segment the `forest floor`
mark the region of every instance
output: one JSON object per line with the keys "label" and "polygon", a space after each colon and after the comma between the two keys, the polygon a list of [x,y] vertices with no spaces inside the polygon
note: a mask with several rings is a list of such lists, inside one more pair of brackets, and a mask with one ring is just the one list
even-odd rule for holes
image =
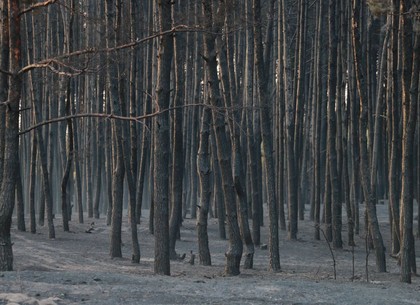
{"label": "forest floor", "polygon": [[[48,240],[47,228],[40,227],[36,234],[17,231],[14,224],[12,235],[14,246],[14,272],[0,272],[0,304],[110,304],[145,304],[149,305],[166,304],[343,304],[420,304],[420,277],[413,277],[412,285],[399,283],[399,268],[396,261],[387,254],[387,273],[375,273],[375,259],[373,251],[368,257],[368,276],[367,280],[365,240],[363,234],[356,236],[356,246],[354,250],[354,276],[353,280],[353,251],[347,244],[347,228],[343,225],[344,250],[334,250],[337,280],[333,278],[333,262],[327,242],[313,240],[313,221],[306,220],[299,223],[299,240],[288,241],[286,232],[280,231],[280,251],[282,272],[274,273],[268,271],[268,250],[256,249],[253,270],[241,269],[241,275],[234,277],[223,277],[227,241],[219,239],[216,219],[209,219],[209,231],[212,266],[205,267],[198,264],[190,265],[188,261],[190,251],[197,253],[195,220],[186,219],[181,230],[181,240],[177,242],[177,253],[187,253],[186,261],[171,262],[171,276],[157,276],[153,274],[153,257],[154,237],[149,234],[147,217],[143,216],[139,234],[142,258],[139,266],[131,263],[131,243],[129,227],[125,216],[123,227],[123,259],[109,259],[109,231],[104,218],[97,220],[86,219],[85,224],[78,224],[76,216],[71,223],[71,233],[62,232],[61,218],[55,219],[56,239]],[[387,250],[390,246],[387,205],[378,205],[378,215]],[[268,243],[267,225],[262,230],[262,243]],[[420,242],[416,241],[417,265],[420,263]],[[85,232],[94,220],[94,225],[91,234]]]}

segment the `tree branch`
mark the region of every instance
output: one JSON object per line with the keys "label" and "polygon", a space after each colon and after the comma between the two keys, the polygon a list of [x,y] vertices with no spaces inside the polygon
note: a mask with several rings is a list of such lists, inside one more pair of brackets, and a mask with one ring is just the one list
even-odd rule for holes
{"label": "tree branch", "polygon": [[141,124],[145,124],[142,121],[146,119],[152,118],[163,113],[181,108],[194,107],[203,107],[210,108],[214,111],[226,114],[226,110],[230,109],[234,109],[236,107],[215,107],[210,105],[200,104],[188,104],[179,106],[172,107],[159,111],[152,112],[152,113],[139,116],[122,116],[110,114],[102,113],[83,113],[50,119],[31,126],[28,128],[18,133],[19,136],[27,133],[35,129],[49,124],[56,123],[71,119],[84,118],[92,118],[113,119],[125,121],[133,121]]}
{"label": "tree branch", "polygon": [[[169,30],[157,33],[151,35],[146,37],[110,48],[89,48],[68,53],[56,56],[56,57],[43,60],[26,66],[21,69],[17,74],[23,74],[37,68],[49,68],[51,63],[61,63],[64,67],[64,65],[60,60],[68,59],[74,57],[102,53],[108,53],[122,50],[135,47],[150,40],[166,35],[173,34],[177,32],[209,32],[199,27],[189,27],[185,25],[178,25],[173,27]],[[52,2],[58,0],[51,0],[43,3]],[[59,71],[53,71],[57,73]],[[14,75],[9,73],[7,74]]]}
{"label": "tree branch", "polygon": [[[60,75],[63,75],[71,77],[74,76],[79,75],[87,71],[87,67],[81,68],[83,69],[78,69],[74,67],[56,59],[47,59],[49,60],[44,60],[34,64],[29,65],[21,69],[18,73],[20,75],[30,71],[37,68],[47,68],[51,70],[51,71]],[[72,71],[74,72],[69,72],[61,71],[54,67],[53,64],[64,67]]]}
{"label": "tree branch", "polygon": [[47,0],[47,1],[34,4],[24,9],[19,12],[19,16],[23,15],[24,14],[39,8],[48,6],[52,4],[53,4],[59,0]]}
{"label": "tree branch", "polygon": [[137,122],[142,123],[141,121],[148,118],[151,118],[170,109],[166,110],[161,112],[156,112],[149,114],[141,116],[134,117],[128,116],[120,116],[111,114],[99,113],[84,113],[55,118],[41,122],[30,127],[25,130],[18,133],[19,136],[27,133],[35,129],[49,124],[56,123],[64,121],[71,119],[82,118],[93,118],[114,119],[126,121],[133,121]]}
{"label": "tree branch", "polygon": [[6,70],[3,70],[1,67],[0,69],[0,73],[1,73],[5,74],[9,76],[13,76],[15,75],[11,72]]}
{"label": "tree branch", "polygon": [[182,108],[194,106],[206,106],[202,104],[189,104],[184,106],[173,107],[159,111],[152,112],[152,113],[139,116],[122,116],[110,114],[102,113],[85,113],[77,114],[61,117],[59,117],[44,121],[40,123],[34,125],[18,133],[19,136],[27,133],[35,129],[49,124],[56,123],[71,119],[84,118],[94,118],[113,119],[125,121],[132,121],[144,124],[142,121],[149,118],[152,118],[168,111],[171,111],[178,108]]}

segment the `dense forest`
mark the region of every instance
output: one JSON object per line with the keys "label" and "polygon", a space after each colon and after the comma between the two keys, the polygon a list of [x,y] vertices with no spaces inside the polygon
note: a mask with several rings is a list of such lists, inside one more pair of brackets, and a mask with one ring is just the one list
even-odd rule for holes
{"label": "dense forest", "polygon": [[[410,283],[412,274],[417,274],[415,245],[420,235],[420,221],[414,210],[420,202],[420,114],[418,110],[420,61],[420,0],[295,0],[170,1],[166,0],[85,0],[0,0],[0,270],[13,270],[11,225],[14,220],[19,230],[35,233],[39,226],[48,226],[49,238],[55,238],[55,221],[60,220],[65,231],[70,231],[71,222],[106,217],[110,230],[109,255],[120,258],[122,218],[128,214],[132,239],[132,261],[137,264],[141,258],[137,225],[143,220],[142,211],[150,209],[149,230],[155,239],[154,273],[170,275],[170,260],[180,258],[175,246],[185,217],[197,219],[198,262],[211,266],[207,229],[208,217],[218,219],[220,238],[228,240],[225,269],[226,275],[238,275],[241,268],[252,268],[255,248],[261,244],[260,229],[263,224],[269,228],[269,270],[280,271],[279,234],[286,234],[290,240],[298,240],[300,220],[313,219],[313,239],[326,238],[336,250],[355,243],[355,235],[364,235],[375,254],[377,272],[387,272],[387,255],[397,258],[401,267],[401,281]],[[385,248],[376,213],[376,204],[389,204],[389,220],[392,230],[392,248]]]}

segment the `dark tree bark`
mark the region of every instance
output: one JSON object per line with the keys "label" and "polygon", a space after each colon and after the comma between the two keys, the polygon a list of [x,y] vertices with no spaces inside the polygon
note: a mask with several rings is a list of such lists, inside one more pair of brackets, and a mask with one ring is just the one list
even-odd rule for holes
{"label": "dark tree bark", "polygon": [[[154,207],[154,220],[155,250],[154,272],[157,274],[170,275],[169,234],[169,185],[170,129],[169,112],[164,112],[155,118],[154,125],[155,138],[154,149]],[[159,110],[161,111],[169,108],[170,100],[170,87],[171,65],[173,54],[173,40],[172,35],[167,34],[160,37],[158,60],[156,94],[156,98],[155,102]],[[162,32],[169,30],[172,25],[171,11],[172,3],[164,0],[158,0],[159,22],[159,31]]]}
{"label": "dark tree bark", "polygon": [[304,115],[305,101],[306,99],[304,89],[306,66],[304,63],[304,59],[306,44],[305,40],[306,32],[306,1],[301,0],[297,2],[298,7],[297,26],[296,32],[297,32],[294,65],[295,66],[294,73],[293,99],[295,107],[294,120],[293,149],[295,157],[296,170],[297,198],[298,220],[304,220],[304,196],[301,183],[301,173],[303,172],[305,165],[303,145],[304,122]]}
{"label": "dark tree bark", "polygon": [[270,114],[271,112],[271,107],[267,93],[267,86],[268,80],[266,76],[268,71],[266,69],[267,63],[264,62],[263,55],[262,37],[260,23],[261,25],[261,5],[259,0],[253,0],[254,20],[254,46],[256,70],[257,74],[261,119],[261,126],[265,163],[265,169],[267,177],[267,184],[269,215],[269,242],[270,258],[269,269],[275,272],[280,271],[279,237],[278,234],[278,216],[275,187],[275,180],[273,150],[273,144]]}
{"label": "dark tree bark", "polygon": [[197,160],[197,167],[200,180],[200,199],[201,199],[197,222],[198,250],[200,264],[207,266],[211,266],[211,257],[209,247],[208,230],[207,232],[208,222],[208,214],[210,203],[211,192],[210,177],[212,173],[211,168],[209,151],[210,147],[209,143],[212,117],[211,116],[211,108],[205,108],[202,115],[201,121],[200,142]]}
{"label": "dark tree bark", "polygon": [[[329,170],[330,164],[331,163],[327,162],[325,164],[325,178],[324,183],[325,181],[324,194],[324,215],[323,215],[325,226],[325,231],[326,237],[329,242],[332,242],[333,235],[332,228],[332,203],[331,196],[330,169]],[[327,154],[327,160],[329,157],[327,152]]]}
{"label": "dark tree bark", "polygon": [[[9,35],[8,16],[7,1],[3,0],[0,3],[1,8],[0,19],[1,28],[0,37],[0,66],[2,70],[6,71],[9,67]],[[5,142],[6,111],[6,108],[3,104],[0,108],[0,188],[2,184],[4,164]],[[0,102],[6,101],[8,96],[8,77],[5,73],[0,73]]]}
{"label": "dark tree bark", "polygon": [[30,221],[30,232],[34,234],[35,232],[36,234],[36,222],[35,199],[35,192],[36,176],[36,172],[37,150],[37,141],[35,133],[32,140],[31,152],[30,169],[29,193],[29,199]]}
{"label": "dark tree bark", "polygon": [[295,111],[295,106],[293,102],[291,91],[291,86],[288,73],[290,65],[288,61],[288,51],[287,46],[288,42],[287,38],[286,19],[286,4],[285,0],[282,0],[281,10],[282,12],[283,57],[282,58],[284,62],[282,74],[285,91],[285,103],[286,139],[285,144],[286,148],[287,188],[287,196],[289,221],[288,228],[288,238],[292,240],[297,240],[298,222],[298,198],[297,194],[298,192],[296,160],[294,149],[294,129],[295,119],[294,115]]}
{"label": "dark tree bark", "polygon": [[[397,255],[400,250],[400,225],[398,184],[399,178],[399,166],[398,161],[400,154],[400,143],[399,128],[400,122],[399,118],[400,114],[399,105],[399,81],[397,73],[398,71],[398,45],[399,41],[398,36],[399,18],[398,14],[394,14],[388,18],[390,18],[391,36],[391,52],[388,52],[388,78],[387,93],[388,103],[387,120],[389,143],[389,170],[388,174],[389,194],[390,219],[391,225],[392,240],[391,251],[392,255]],[[399,7],[399,0],[393,0],[393,7]]]}
{"label": "dark tree bark", "polygon": [[315,116],[314,117],[314,163],[313,190],[314,204],[314,221],[315,225],[314,232],[314,238],[320,241],[321,204],[322,189],[321,174],[322,170],[321,169],[321,127],[322,115],[321,111],[323,94],[322,93],[322,76],[323,76],[321,64],[322,52],[321,48],[323,39],[323,35],[324,23],[322,19],[325,4],[319,3],[317,12],[316,51],[317,52],[315,65],[315,84],[314,88],[315,92],[314,101],[315,104],[314,109]]}
{"label": "dark tree bark", "polygon": [[[171,259],[176,259],[178,256],[175,248],[176,240],[180,232],[180,228],[182,221],[182,194],[183,186],[184,164],[183,139],[183,132],[182,128],[183,124],[183,115],[181,106],[183,105],[184,96],[185,74],[185,68],[186,34],[180,33],[174,36],[174,42],[175,82],[175,90],[173,106],[177,109],[174,111],[173,128],[172,178],[171,203],[170,224],[169,222],[170,253]],[[184,13],[187,7],[186,5],[186,1],[182,1],[178,6],[173,14],[180,17],[180,14]]]}
{"label": "dark tree bark", "polygon": [[[102,176],[105,168],[103,163],[105,158],[104,153],[104,133],[102,132],[104,129],[104,124],[102,120],[98,118],[97,127],[97,140],[96,144],[97,150],[97,165],[95,171],[96,185],[93,204],[93,210],[94,218],[99,219],[100,215],[100,209],[104,208],[103,203],[101,207],[101,204],[105,198],[105,189],[102,185]],[[103,95],[99,94],[97,98],[98,100],[98,113],[102,113],[104,109],[103,105],[104,103]],[[103,92],[105,85],[105,78],[101,74],[99,81],[99,92]],[[103,199],[101,200],[101,195]]]}
{"label": "dark tree bark", "polygon": [[[154,234],[155,226],[155,199],[153,193],[154,195],[154,175],[155,177],[154,168],[155,158],[151,155],[149,170],[149,175],[150,175],[148,183],[148,189],[150,193],[150,202],[149,206],[150,210],[149,217],[149,233],[153,235]],[[151,142],[153,147],[155,145],[154,142],[155,144],[154,135]]]}
{"label": "dark tree bark", "polygon": [[19,231],[26,231],[25,218],[25,204],[23,196],[23,189],[21,171],[21,162],[19,159],[18,166],[17,174],[16,187],[16,209],[17,223],[17,227]]}
{"label": "dark tree bark", "polygon": [[[69,208],[68,195],[67,190],[72,166],[74,149],[73,138],[73,124],[71,119],[67,119],[67,132],[68,132],[66,149],[67,153],[67,160],[66,165],[62,179],[61,184],[61,199],[62,215],[63,227],[64,231],[69,231],[69,211],[68,206]],[[70,116],[70,105],[71,101],[70,94],[70,89],[68,86],[67,91],[66,114]]]}
{"label": "dark tree bark", "polygon": [[[400,17],[403,42],[402,56],[403,74],[403,79],[402,83],[403,91],[402,97],[403,113],[403,117],[402,178],[400,223],[401,227],[401,282],[411,283],[411,272],[416,273],[416,262],[413,229],[413,210],[414,188],[414,144],[415,146],[414,138],[416,126],[418,102],[418,94],[420,59],[420,31],[417,24],[412,28],[406,14]],[[411,30],[415,28],[414,46],[411,45]],[[401,1],[400,11],[404,12],[409,8]],[[413,12],[418,13],[418,7],[414,3],[412,7]],[[409,67],[411,60],[412,57],[412,66]],[[419,23],[415,18],[414,22]],[[412,72],[410,73],[410,67]]]}
{"label": "dark tree bark", "polygon": [[[74,169],[74,181],[71,181],[71,186],[75,186],[75,192],[74,196],[75,200],[75,206],[77,206],[78,220],[80,224],[84,223],[84,217],[83,212],[84,210],[82,194],[83,194],[82,185],[82,178],[81,167],[82,165],[80,153],[80,147],[81,143],[79,143],[79,129],[80,131],[84,130],[79,126],[79,124],[76,119],[73,123],[73,143],[74,147],[73,154],[73,163],[72,165]],[[71,105],[71,113],[77,113],[76,105],[77,103],[73,97]],[[75,90],[72,85],[72,90]]]}
{"label": "dark tree bark", "polygon": [[337,85],[337,32],[336,19],[337,15],[336,10],[336,1],[330,0],[329,3],[329,43],[328,88],[328,136],[327,147],[328,153],[329,173],[331,188],[332,214],[332,232],[333,240],[332,240],[334,248],[342,248],[342,239],[341,235],[342,225],[341,214],[342,210],[341,205],[340,189],[338,171],[338,165],[336,145],[337,122],[336,105],[336,99],[338,103],[342,102],[340,101],[336,91]]}
{"label": "dark tree bark", "polygon": [[[285,118],[285,91],[284,78],[281,76],[284,70],[284,60],[278,60],[277,75],[278,77],[276,94],[277,96],[277,100],[276,104],[278,116],[276,120],[277,138],[277,152],[278,150],[277,159],[277,194],[280,225],[280,229],[284,232],[287,228],[284,204],[285,194],[285,149],[284,144],[285,132],[284,128],[285,126],[284,122]],[[282,27],[280,22],[277,23],[277,58],[281,59],[283,51],[284,38],[282,34]],[[281,5],[284,3],[280,1],[278,3],[278,13],[277,15],[279,21],[282,17],[282,10]]]}
{"label": "dark tree bark", "polygon": [[[121,122],[114,119],[111,123],[112,136],[111,134],[112,142],[113,174],[112,175],[112,212],[111,221],[110,244],[110,254],[111,258],[122,257],[122,253],[121,246],[122,246],[121,233],[123,205],[124,176],[125,172],[123,150],[121,138],[122,132]],[[121,111],[119,91],[119,82],[118,67],[115,58],[111,58],[113,54],[108,54],[107,61],[107,86],[109,97],[109,102],[111,109],[111,114],[120,115]],[[107,0],[106,5],[106,13],[107,35],[106,44],[109,49],[116,45],[116,32],[120,26],[116,17],[115,7],[119,4],[112,0]]]}
{"label": "dark tree bark", "polygon": [[374,245],[376,258],[376,264],[378,272],[386,272],[385,248],[380,230],[375,206],[376,200],[371,188],[369,173],[370,167],[366,131],[368,127],[367,116],[368,118],[366,86],[362,71],[363,67],[361,52],[359,21],[360,21],[360,9],[358,1],[354,0],[352,7],[352,38],[353,56],[355,64],[355,70],[357,87],[360,101],[359,132],[360,166],[360,173],[369,221],[369,229],[371,233]]}
{"label": "dark tree bark", "polygon": [[[35,130],[37,138],[39,156],[41,171],[42,195],[41,200],[39,218],[39,222],[42,226],[44,223],[44,211],[47,215],[47,219],[49,238],[54,239],[55,237],[55,231],[53,219],[53,200],[51,186],[51,174],[48,167],[48,150],[47,143],[48,137],[43,134],[42,127]],[[41,83],[36,81],[41,78],[41,70],[35,70],[30,72],[30,79],[32,83],[34,94],[32,103],[35,114],[34,118],[36,123],[42,122],[43,118],[43,107]],[[32,56],[33,61],[39,60],[41,56],[40,50],[34,49],[34,53]],[[37,24],[38,20],[33,20],[33,27],[35,28]],[[33,42],[34,46],[36,42],[34,38]]]}
{"label": "dark tree bark", "polygon": [[258,171],[257,160],[258,156],[257,152],[260,148],[260,143],[257,142],[257,137],[254,137],[253,115],[254,111],[252,111],[254,96],[254,62],[255,58],[254,53],[254,35],[253,26],[251,26],[253,18],[252,4],[252,0],[246,0],[246,18],[248,25],[246,29],[246,49],[245,82],[245,93],[246,105],[248,109],[246,117],[247,117],[247,155],[250,184],[251,198],[252,238],[255,246],[259,246],[261,237],[260,229],[261,225],[260,221],[262,208],[261,209],[262,204],[261,200],[260,191],[258,184]]}
{"label": "dark tree bark", "polygon": [[[121,143],[123,163],[125,176],[128,188],[128,210],[131,234],[132,254],[131,259],[132,263],[138,264],[140,261],[140,248],[138,238],[136,215],[136,173],[137,163],[133,164],[134,158],[133,160],[132,152],[136,153],[136,135],[130,133],[130,123],[126,122],[122,123],[118,128],[121,132],[116,134],[122,137]],[[120,60],[118,67],[119,92],[120,110],[122,114],[127,115],[131,113],[131,105],[127,104],[126,83],[128,82],[127,73],[124,72],[127,68],[126,62]],[[123,22],[123,2],[119,2],[117,6],[117,45],[120,45],[124,43]],[[129,69],[135,69],[132,65]],[[130,95],[129,100],[133,99]],[[131,7],[132,10],[135,7]]]}
{"label": "dark tree bark", "polygon": [[[62,217],[63,227],[64,231],[69,231],[69,221],[71,218],[71,210],[69,200],[69,196],[67,192],[68,186],[70,179],[71,172],[74,154],[74,136],[73,123],[71,119],[68,119],[66,123],[67,123],[67,129],[68,135],[64,132],[61,136],[67,139],[65,148],[66,156],[66,161],[63,176],[61,182],[61,199]],[[75,0],[72,0],[70,6],[70,11],[69,23],[68,25],[69,29],[67,37],[67,44],[69,52],[73,51],[73,29],[74,15],[73,11],[75,8]],[[71,94],[71,79],[66,79],[62,80],[65,84],[65,115],[69,116],[71,113],[71,103],[72,99]]]}
{"label": "dark tree bark", "polygon": [[[243,246],[241,238],[238,224],[237,207],[235,195],[230,154],[230,150],[226,133],[224,119],[223,115],[217,111],[213,111],[214,126],[218,160],[220,166],[223,188],[223,192],[225,203],[227,220],[229,231],[229,250],[225,253],[226,259],[225,273],[228,275],[238,275],[240,272],[240,263],[243,250]],[[211,33],[209,32],[204,35],[204,56],[206,63],[208,74],[208,82],[210,95],[211,105],[216,108],[223,107],[220,91],[218,77],[215,44],[215,38],[213,33],[218,33],[222,29],[213,27],[213,9],[212,4],[207,1],[202,2],[203,8],[204,20],[206,29],[212,29]]]}
{"label": "dark tree bark", "polygon": [[[150,131],[151,131],[151,119],[146,119],[143,129],[142,139],[141,142],[142,148],[140,165],[138,173],[137,187],[137,191],[136,195],[137,201],[136,214],[137,222],[140,223],[140,219],[142,214],[142,208],[144,192],[145,184],[145,179],[147,171],[148,171],[147,160],[151,160],[149,165],[153,163],[153,158],[150,154],[151,140],[152,136]],[[151,106],[152,103],[149,95],[145,96],[144,115],[152,112]],[[152,43],[148,47],[149,55],[147,56],[152,56]],[[148,76],[151,71],[151,65],[149,64],[146,72]],[[150,79],[147,84],[147,89],[151,88],[152,82]],[[150,209],[151,213],[152,211],[151,207]],[[151,177],[148,178],[151,179]]]}
{"label": "dark tree bark", "polygon": [[[106,122],[106,146],[110,148],[105,152],[105,169],[107,180],[107,190],[108,204],[106,213],[107,225],[111,225],[113,202],[112,188],[113,182],[113,169],[112,146],[112,129],[111,122]],[[109,99],[109,93],[107,90],[107,95],[106,112],[111,114]],[[108,83],[107,81],[106,86],[108,90]],[[76,174],[77,176],[77,171]]]}
{"label": "dark tree bark", "polygon": [[[354,64],[352,51],[351,47],[347,55],[348,59],[347,60],[349,67],[350,74],[349,83],[349,112],[350,122],[349,126],[350,160],[351,164],[350,166],[351,170],[350,177],[350,200],[353,202],[351,207],[353,212],[355,234],[359,234],[360,229],[359,214],[359,177],[359,162],[358,135],[358,121],[357,119],[359,110],[356,102],[357,96],[357,87],[354,72]],[[351,44],[352,42],[351,34],[347,43]]]}
{"label": "dark tree bark", "polygon": [[[78,219],[79,223],[83,223],[84,221],[83,213],[84,209],[83,207],[82,192],[82,181],[81,175],[80,162],[74,162],[75,174],[76,197],[76,198],[78,210]],[[79,130],[77,122],[73,125],[73,129],[74,141],[73,139],[74,147],[75,161],[80,158],[79,139],[78,132]],[[72,112],[76,114],[75,107],[75,101],[73,98]]]}
{"label": "dark tree bark", "polygon": [[[16,73],[21,68],[21,45],[20,22],[20,10],[19,1],[15,0],[3,1],[3,16],[7,18],[7,22],[4,18],[6,28],[2,32],[2,47],[7,47],[10,51],[10,63],[6,70],[14,73],[10,78],[7,103],[5,114],[5,127],[4,134],[5,138],[4,157],[4,162],[2,183],[0,187],[1,194],[0,199],[0,271],[9,271],[13,270],[13,254],[11,236],[10,232],[15,198],[15,190],[17,175],[16,173],[19,168],[19,159],[18,155],[19,149],[19,140],[18,136],[19,128],[19,104],[21,96],[22,84],[21,76]],[[7,41],[3,41],[7,37],[11,38]]]}
{"label": "dark tree bark", "polygon": [[[238,221],[243,242],[245,244],[244,263],[244,268],[249,269],[253,267],[254,246],[249,227],[247,202],[245,184],[245,175],[243,172],[243,158],[241,150],[240,133],[240,121],[241,107],[238,95],[236,91],[236,85],[233,78],[235,73],[231,68],[232,64],[231,58],[233,55],[232,45],[234,40],[231,33],[223,40],[219,37],[216,38],[216,45],[218,57],[218,62],[220,66],[220,76],[225,106],[229,108],[234,107],[233,111],[229,113],[233,118],[233,120],[228,120],[229,129],[231,137],[233,168],[233,175],[234,185],[239,205],[238,214]],[[225,4],[220,1],[217,16],[224,16],[224,18],[216,18],[216,27],[221,28],[223,23],[229,32],[233,32],[234,16],[231,12],[235,10],[231,3]]]}
{"label": "dark tree bark", "polygon": [[217,212],[219,237],[221,239],[226,239],[225,212],[225,205],[222,186],[222,182],[220,166],[218,162],[217,155],[217,148],[215,136],[214,129],[211,129],[211,148],[212,160],[214,175],[214,182],[213,191],[215,204],[215,208]]}

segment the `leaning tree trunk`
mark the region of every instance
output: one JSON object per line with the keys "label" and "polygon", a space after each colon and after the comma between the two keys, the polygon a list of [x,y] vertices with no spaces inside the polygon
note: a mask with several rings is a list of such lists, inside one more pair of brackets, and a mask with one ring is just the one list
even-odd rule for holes
{"label": "leaning tree trunk", "polygon": [[[237,211],[236,196],[234,190],[234,184],[232,174],[232,169],[228,139],[226,134],[224,117],[220,112],[214,111],[213,113],[215,134],[217,150],[217,154],[221,172],[226,211],[227,220],[229,231],[229,250],[225,253],[226,259],[225,273],[228,275],[238,275],[240,272],[240,264],[243,248],[237,217]],[[213,20],[213,10],[211,1],[206,1],[202,1],[205,24],[205,28],[212,31],[208,32],[204,35],[204,57],[206,62],[208,74],[211,105],[217,108],[223,107],[220,91],[218,77],[215,43],[215,35],[211,33],[219,32],[222,29],[212,28]]]}
{"label": "leaning tree trunk", "polygon": [[[249,225],[248,214],[247,200],[245,184],[245,175],[243,171],[243,158],[241,150],[240,133],[241,109],[240,100],[235,89],[236,87],[234,79],[235,72],[232,68],[232,59],[234,55],[232,49],[234,45],[233,30],[234,16],[230,13],[234,10],[230,3],[223,4],[219,5],[218,11],[222,11],[217,15],[221,16],[224,15],[224,22],[227,29],[231,34],[226,37],[224,42],[220,37],[216,39],[217,43],[217,51],[219,60],[221,80],[224,95],[225,105],[234,108],[233,115],[233,123],[229,125],[231,133],[233,157],[233,175],[234,185],[239,204],[238,209],[238,222],[243,242],[245,245],[244,258],[245,256],[244,268],[249,269],[253,268],[254,246]],[[224,47],[225,43],[229,46]]]}

